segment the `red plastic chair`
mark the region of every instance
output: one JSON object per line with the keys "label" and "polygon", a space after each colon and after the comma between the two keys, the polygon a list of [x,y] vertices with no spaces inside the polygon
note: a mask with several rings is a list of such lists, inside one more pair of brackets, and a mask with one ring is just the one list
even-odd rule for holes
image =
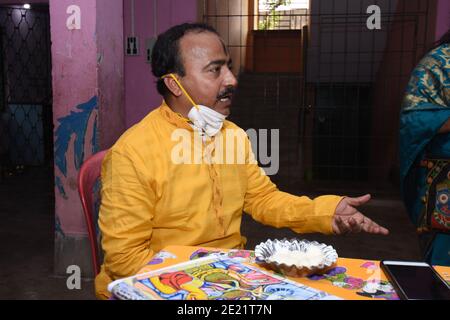
{"label": "red plastic chair", "polygon": [[92,156],[83,163],[78,175],[78,189],[83,209],[90,242],[93,270],[96,276],[100,271],[100,266],[98,252],[98,247],[96,230],[93,217],[94,213],[94,187],[101,174],[101,165],[107,151],[101,151]]}

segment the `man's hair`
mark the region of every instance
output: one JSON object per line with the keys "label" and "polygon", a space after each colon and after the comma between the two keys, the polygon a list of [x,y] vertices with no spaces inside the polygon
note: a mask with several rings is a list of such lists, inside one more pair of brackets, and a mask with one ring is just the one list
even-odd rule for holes
{"label": "man's hair", "polygon": [[185,77],[185,71],[181,55],[179,43],[181,38],[187,34],[192,32],[196,33],[209,32],[213,33],[220,37],[217,31],[212,27],[206,24],[200,23],[185,23],[173,27],[159,35],[153,49],[151,62],[153,75],[157,78],[157,90],[162,96],[166,96],[169,93],[163,79],[160,78],[166,74],[175,73]]}

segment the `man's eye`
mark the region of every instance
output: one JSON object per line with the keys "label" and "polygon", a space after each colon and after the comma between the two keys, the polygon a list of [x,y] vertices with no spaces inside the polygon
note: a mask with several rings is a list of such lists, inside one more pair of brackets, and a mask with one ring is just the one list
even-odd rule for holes
{"label": "man's eye", "polygon": [[220,72],[221,67],[220,69],[220,67],[215,67],[210,70],[210,71],[214,73],[216,73]]}

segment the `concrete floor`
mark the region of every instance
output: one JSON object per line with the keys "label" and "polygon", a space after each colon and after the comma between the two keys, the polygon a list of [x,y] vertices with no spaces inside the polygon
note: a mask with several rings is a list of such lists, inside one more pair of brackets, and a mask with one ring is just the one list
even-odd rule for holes
{"label": "concrete floor", "polygon": [[0,299],[30,299],[34,300],[47,299],[95,299],[92,281],[82,281],[81,290],[68,290],[65,278],[55,277],[53,271],[54,232],[54,211],[53,180],[51,168],[26,168],[23,173],[3,178],[0,183]]}
{"label": "concrete floor", "polygon": [[[47,168],[26,168],[24,172],[3,178],[0,183],[0,299],[95,299],[92,281],[84,280],[81,290],[67,290],[66,279],[53,276],[54,221],[52,167]],[[247,216],[244,217],[242,230],[248,239],[247,248],[252,249],[256,244],[269,238],[297,237],[315,240],[333,245],[341,257],[372,259],[420,259],[419,247],[413,226],[408,220],[403,206],[394,193],[389,196],[384,194],[379,198],[375,193],[373,202],[362,209],[363,213],[390,229],[391,234],[385,237],[364,234],[350,235],[341,237],[316,234],[298,236],[288,229],[276,229],[256,223]]]}

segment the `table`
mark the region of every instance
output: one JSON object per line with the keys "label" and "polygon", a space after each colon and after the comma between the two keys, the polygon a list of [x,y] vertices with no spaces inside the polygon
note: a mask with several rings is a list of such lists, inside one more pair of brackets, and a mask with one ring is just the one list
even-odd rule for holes
{"label": "table", "polygon": [[[355,300],[397,300],[399,299],[393,288],[380,268],[380,261],[342,258],[338,258],[337,266],[323,275],[315,275],[308,277],[299,278],[287,277],[289,279],[313,288],[324,291],[331,294],[344,299]],[[257,265],[255,262],[254,252],[246,250],[231,250],[202,247],[180,246],[168,246],[155,255],[153,259],[143,268],[138,273],[143,273],[148,272],[180,263],[218,253],[225,253],[230,257],[246,258],[244,260],[252,266],[256,266],[267,272],[273,272]],[[435,266],[435,268],[442,277],[450,284],[450,267]]]}

